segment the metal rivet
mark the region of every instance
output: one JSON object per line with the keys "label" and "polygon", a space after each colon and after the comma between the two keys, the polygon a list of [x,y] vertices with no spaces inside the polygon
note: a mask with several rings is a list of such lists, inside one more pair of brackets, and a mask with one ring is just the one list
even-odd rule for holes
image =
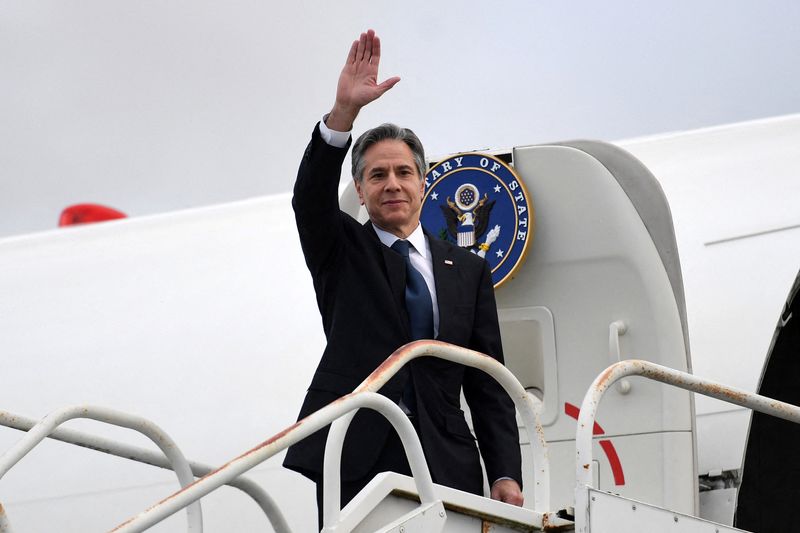
{"label": "metal rivet", "polygon": [[592,501],[596,501],[595,497],[593,495],[591,498]]}
{"label": "metal rivet", "polygon": [[445,517],[445,513],[444,511],[440,511],[439,514],[440,517]]}
{"label": "metal rivet", "polygon": [[637,509],[636,506],[637,505],[632,505],[632,510],[636,511],[635,510]]}
{"label": "metal rivet", "polygon": [[675,516],[673,518],[676,523],[678,522],[678,518],[679,517]]}
{"label": "metal rivet", "polygon": [[403,533],[405,532],[405,528],[402,526],[400,526],[399,531],[399,533]]}

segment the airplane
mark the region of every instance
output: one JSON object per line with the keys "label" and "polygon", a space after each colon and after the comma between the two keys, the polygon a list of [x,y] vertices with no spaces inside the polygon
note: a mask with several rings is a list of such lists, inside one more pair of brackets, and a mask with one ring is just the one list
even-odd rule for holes
{"label": "airplane", "polygon": [[[575,510],[576,430],[585,393],[597,375],[613,363],[642,359],[754,393],[763,373],[766,389],[780,393],[784,373],[764,364],[785,365],[786,348],[774,351],[776,324],[794,324],[786,297],[796,280],[800,254],[799,179],[800,114],[615,142],[571,141],[485,152],[484,158],[512,167],[529,193],[532,232],[523,259],[496,290],[507,366],[537,402],[550,462],[549,502],[551,510]],[[62,228],[0,240],[0,349],[6,358],[0,419],[0,451],[10,449],[23,434],[6,426],[15,414],[38,419],[66,405],[97,405],[142,416],[164,429],[191,460],[219,466],[291,425],[325,342],[313,293],[298,242],[288,193],[171,213]],[[601,490],[686,517],[698,516],[726,528],[733,523],[737,490],[749,471],[742,467],[751,415],[749,409],[629,376],[610,388],[597,413],[591,470],[593,486]],[[173,473],[46,439],[0,478],[0,500],[15,530],[85,531],[113,527],[177,489]],[[294,532],[315,528],[313,486],[301,477],[280,467],[280,454],[247,473],[273,497]],[[203,499],[203,521],[208,530],[263,531],[264,514],[234,489],[223,488]],[[140,434],[79,419],[68,427],[139,446],[148,444]],[[365,220],[346,179],[341,194],[342,210]],[[184,529],[186,519],[176,514],[151,529],[156,532]],[[536,476],[526,461],[525,494],[530,506],[535,499]],[[459,155],[436,158],[429,172],[446,174],[443,162]],[[520,432],[524,458],[535,443]]]}

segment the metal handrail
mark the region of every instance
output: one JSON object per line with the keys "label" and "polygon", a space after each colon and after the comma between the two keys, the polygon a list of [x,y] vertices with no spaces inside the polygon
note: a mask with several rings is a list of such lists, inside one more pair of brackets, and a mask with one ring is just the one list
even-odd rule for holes
{"label": "metal handrail", "polygon": [[626,360],[610,366],[597,377],[588,390],[581,405],[576,434],[576,498],[575,519],[576,531],[585,531],[588,502],[582,501],[586,488],[592,488],[593,473],[592,435],[597,409],[606,391],[617,381],[628,376],[639,376],[744,407],[796,423],[800,423],[800,407],[766,397],[643,360]]}
{"label": "metal handrail", "polygon": [[[534,510],[543,512],[549,510],[549,462],[544,434],[538,415],[539,409],[538,399],[527,392],[512,373],[503,365],[493,358],[479,352],[439,341],[430,341],[425,340],[412,342],[398,349],[390,356],[353,391],[356,392],[367,391],[376,392],[397,373],[400,368],[412,360],[424,356],[432,356],[482,370],[495,379],[512,399],[521,416],[530,441],[535,473],[534,496]],[[335,483],[324,483],[323,503],[335,496],[338,507],[339,465],[327,466],[330,445],[337,446],[330,454],[340,457],[345,433],[353,416],[336,421],[332,426],[331,435],[336,431],[340,436],[332,442],[330,435],[326,447],[326,463],[324,475],[326,480],[335,479]],[[332,486],[337,492],[334,496]]]}
{"label": "metal handrail", "polygon": [[[420,441],[410,420],[397,405],[383,395],[362,391],[353,393],[367,395],[375,401],[385,404],[386,410],[379,410],[387,418],[398,433],[409,463],[413,478],[417,486],[422,506],[435,502],[437,498],[434,493],[432,478],[424,456]],[[324,453],[323,516],[323,533],[334,532],[340,520],[340,502],[341,494],[340,480],[342,444],[349,425],[356,413],[354,410],[334,421],[329,433]]]}
{"label": "metal handrail", "polygon": [[535,509],[546,509],[549,505],[549,467],[546,446],[542,429],[535,411],[535,403],[509,370],[494,359],[483,354],[437,341],[417,341],[399,348],[365,380],[354,392],[338,399],[294,424],[185,488],[178,491],[111,531],[128,533],[139,532],[157,523],[284,449],[317,431],[343,415],[362,406],[367,396],[366,392],[380,388],[407,361],[423,355],[432,355],[484,370],[497,380],[510,395],[522,417],[530,438],[536,473]]}
{"label": "metal handrail", "polygon": [[[194,481],[194,477],[186,459],[171,437],[158,426],[145,418],[99,406],[81,405],[60,408],[49,414],[31,428],[19,441],[0,456],[0,479],[29,452],[60,425],[67,421],[78,418],[87,418],[136,431],[148,437],[158,446],[170,462],[181,486],[186,487]],[[197,502],[187,507],[188,532],[193,533],[203,533],[201,502]]]}
{"label": "metal handrail", "polygon": [[[182,489],[162,500],[136,516],[121,524],[111,531],[122,533],[131,533],[140,532],[154,525],[188,505],[215,490],[227,482],[286,448],[321,429],[336,419],[356,409],[364,407],[375,409],[385,415],[385,411],[399,410],[398,406],[377,393],[360,392],[345,395],[296,423],[202,478],[197,480],[190,486]],[[417,440],[417,446],[421,446]]]}
{"label": "metal handrail", "polygon": [[[114,440],[67,428],[60,427],[49,433],[48,438],[157,467],[172,470],[172,466],[168,459],[162,454],[152,450],[119,442]],[[292,533],[288,523],[272,497],[255,481],[245,476],[239,476],[227,484],[240,490],[252,498],[262,510],[269,521],[275,533]],[[0,410],[0,425],[26,432],[37,424],[38,420]],[[195,477],[203,477],[217,468],[195,461],[187,461]],[[0,516],[0,533],[7,531],[2,528],[2,519]]]}

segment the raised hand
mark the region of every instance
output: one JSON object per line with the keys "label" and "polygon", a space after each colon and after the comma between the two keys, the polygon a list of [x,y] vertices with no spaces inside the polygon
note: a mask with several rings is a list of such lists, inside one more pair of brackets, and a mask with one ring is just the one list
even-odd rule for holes
{"label": "raised hand", "polygon": [[395,85],[401,78],[392,77],[379,84],[377,80],[381,50],[380,40],[372,29],[360,35],[360,39],[352,43],[346,62],[341,72],[338,83],[335,104],[326,121],[328,127],[337,131],[349,131],[352,127],[353,123],[361,108],[378,98]]}

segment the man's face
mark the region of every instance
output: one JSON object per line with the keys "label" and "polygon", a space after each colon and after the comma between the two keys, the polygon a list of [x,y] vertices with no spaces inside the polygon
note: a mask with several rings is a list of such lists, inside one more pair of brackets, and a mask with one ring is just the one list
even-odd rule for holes
{"label": "man's face", "polygon": [[369,147],[364,154],[365,165],[361,181],[356,180],[355,185],[361,204],[365,206],[371,221],[381,228],[402,238],[407,237],[418,225],[424,185],[415,163],[412,151],[404,142],[397,140],[382,140]]}

